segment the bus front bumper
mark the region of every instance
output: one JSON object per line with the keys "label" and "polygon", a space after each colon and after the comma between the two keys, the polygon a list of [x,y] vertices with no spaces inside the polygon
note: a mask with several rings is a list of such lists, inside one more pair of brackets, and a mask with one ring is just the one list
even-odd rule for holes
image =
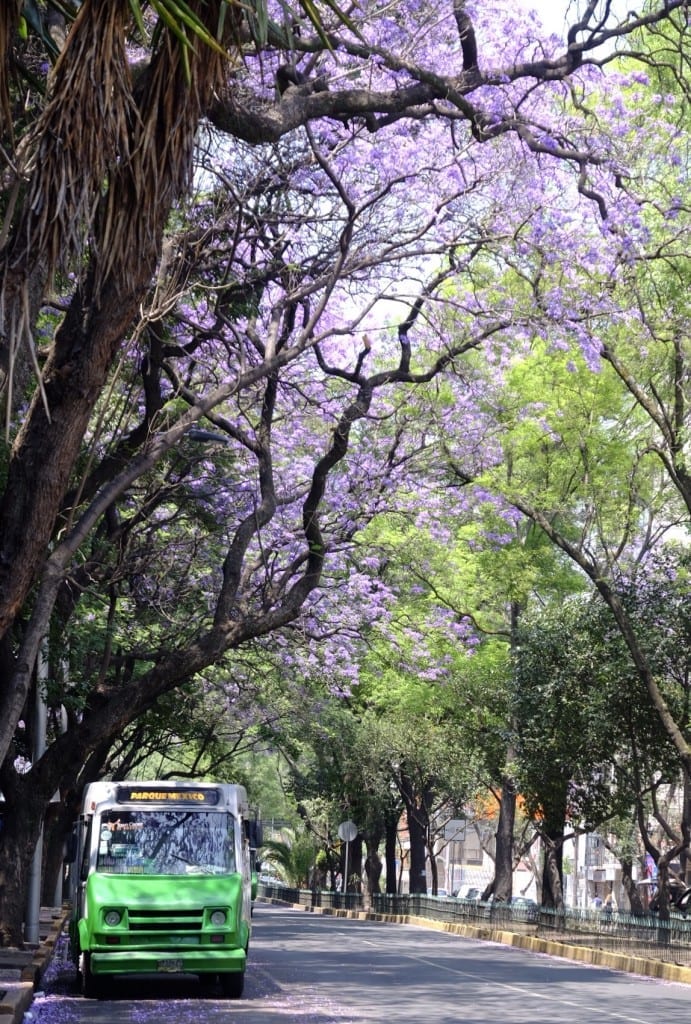
{"label": "bus front bumper", "polygon": [[93,975],[99,976],[140,973],[165,975],[174,974],[217,974],[243,972],[246,966],[246,952],[242,949],[221,950],[216,949],[170,950],[141,949],[104,952],[92,949],[90,956],[90,970]]}

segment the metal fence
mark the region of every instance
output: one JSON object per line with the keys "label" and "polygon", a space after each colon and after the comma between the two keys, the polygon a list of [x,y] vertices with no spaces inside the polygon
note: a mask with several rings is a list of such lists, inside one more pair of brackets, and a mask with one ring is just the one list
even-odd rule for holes
{"label": "metal fence", "polygon": [[276,899],[296,904],[321,908],[350,910],[355,911],[364,909],[364,902],[362,896],[357,893],[344,893],[321,890],[316,891],[293,888],[283,885],[272,885],[259,882],[258,895],[271,899]]}
{"label": "metal fence", "polygon": [[367,905],[359,894],[301,890],[278,886],[260,885],[259,894],[266,897],[309,906],[334,909],[363,910],[400,917],[415,916],[452,923],[485,926],[495,930],[513,931],[559,942],[691,967],[691,921],[678,914],[664,921],[654,914],[638,916],[618,911],[566,909],[558,910],[520,903],[511,904],[419,895],[375,895]]}

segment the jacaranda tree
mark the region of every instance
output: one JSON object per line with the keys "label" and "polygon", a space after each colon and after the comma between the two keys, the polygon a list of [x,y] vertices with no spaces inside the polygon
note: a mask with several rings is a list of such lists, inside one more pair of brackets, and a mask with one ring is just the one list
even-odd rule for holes
{"label": "jacaranda tree", "polygon": [[[0,206],[0,382],[4,424],[0,508],[0,781],[6,802],[0,841],[0,937],[19,942],[26,873],[44,809],[57,787],[73,790],[88,761],[158,698],[253,641],[318,624],[324,572],[347,573],[337,558],[405,462],[409,436],[402,430],[386,452],[375,441],[378,418],[407,417],[396,387],[431,380],[494,338],[493,359],[542,312],[492,284],[492,269],[542,245],[554,225],[563,229],[564,202],[581,204],[615,232],[631,211],[620,195],[605,119],[594,118],[586,100],[592,90],[610,88],[601,69],[644,27],[665,27],[673,40],[682,34],[686,0],[666,0],[619,22],[608,0],[586,4],[564,38],[539,39],[533,24],[505,10],[455,0],[440,10],[413,3],[366,4],[344,13],[335,3],[243,4],[230,0],[9,1],[0,8]],[[18,764],[15,741],[44,643],[48,643],[48,688],[65,711],[47,749]],[[453,300],[467,316],[464,331],[451,330],[438,309],[452,279],[463,284]],[[72,635],[81,642],[75,687],[59,682]],[[273,145],[274,163],[253,160],[252,147]],[[571,231],[566,259],[578,261],[579,238]]]}

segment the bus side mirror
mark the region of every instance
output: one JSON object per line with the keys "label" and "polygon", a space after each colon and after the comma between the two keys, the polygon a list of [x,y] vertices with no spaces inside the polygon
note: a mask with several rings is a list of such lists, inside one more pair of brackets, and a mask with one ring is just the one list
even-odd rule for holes
{"label": "bus side mirror", "polygon": [[256,849],[263,844],[263,828],[261,822],[255,819],[245,821],[246,835],[251,848]]}

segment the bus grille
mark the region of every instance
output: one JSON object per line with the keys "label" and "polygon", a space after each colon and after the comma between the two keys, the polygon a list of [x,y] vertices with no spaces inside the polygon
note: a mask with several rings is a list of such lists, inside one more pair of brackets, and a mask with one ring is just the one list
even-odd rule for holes
{"label": "bus grille", "polygon": [[183,910],[152,910],[130,909],[128,913],[130,931],[176,931],[201,931],[203,922],[203,913],[201,909]]}

